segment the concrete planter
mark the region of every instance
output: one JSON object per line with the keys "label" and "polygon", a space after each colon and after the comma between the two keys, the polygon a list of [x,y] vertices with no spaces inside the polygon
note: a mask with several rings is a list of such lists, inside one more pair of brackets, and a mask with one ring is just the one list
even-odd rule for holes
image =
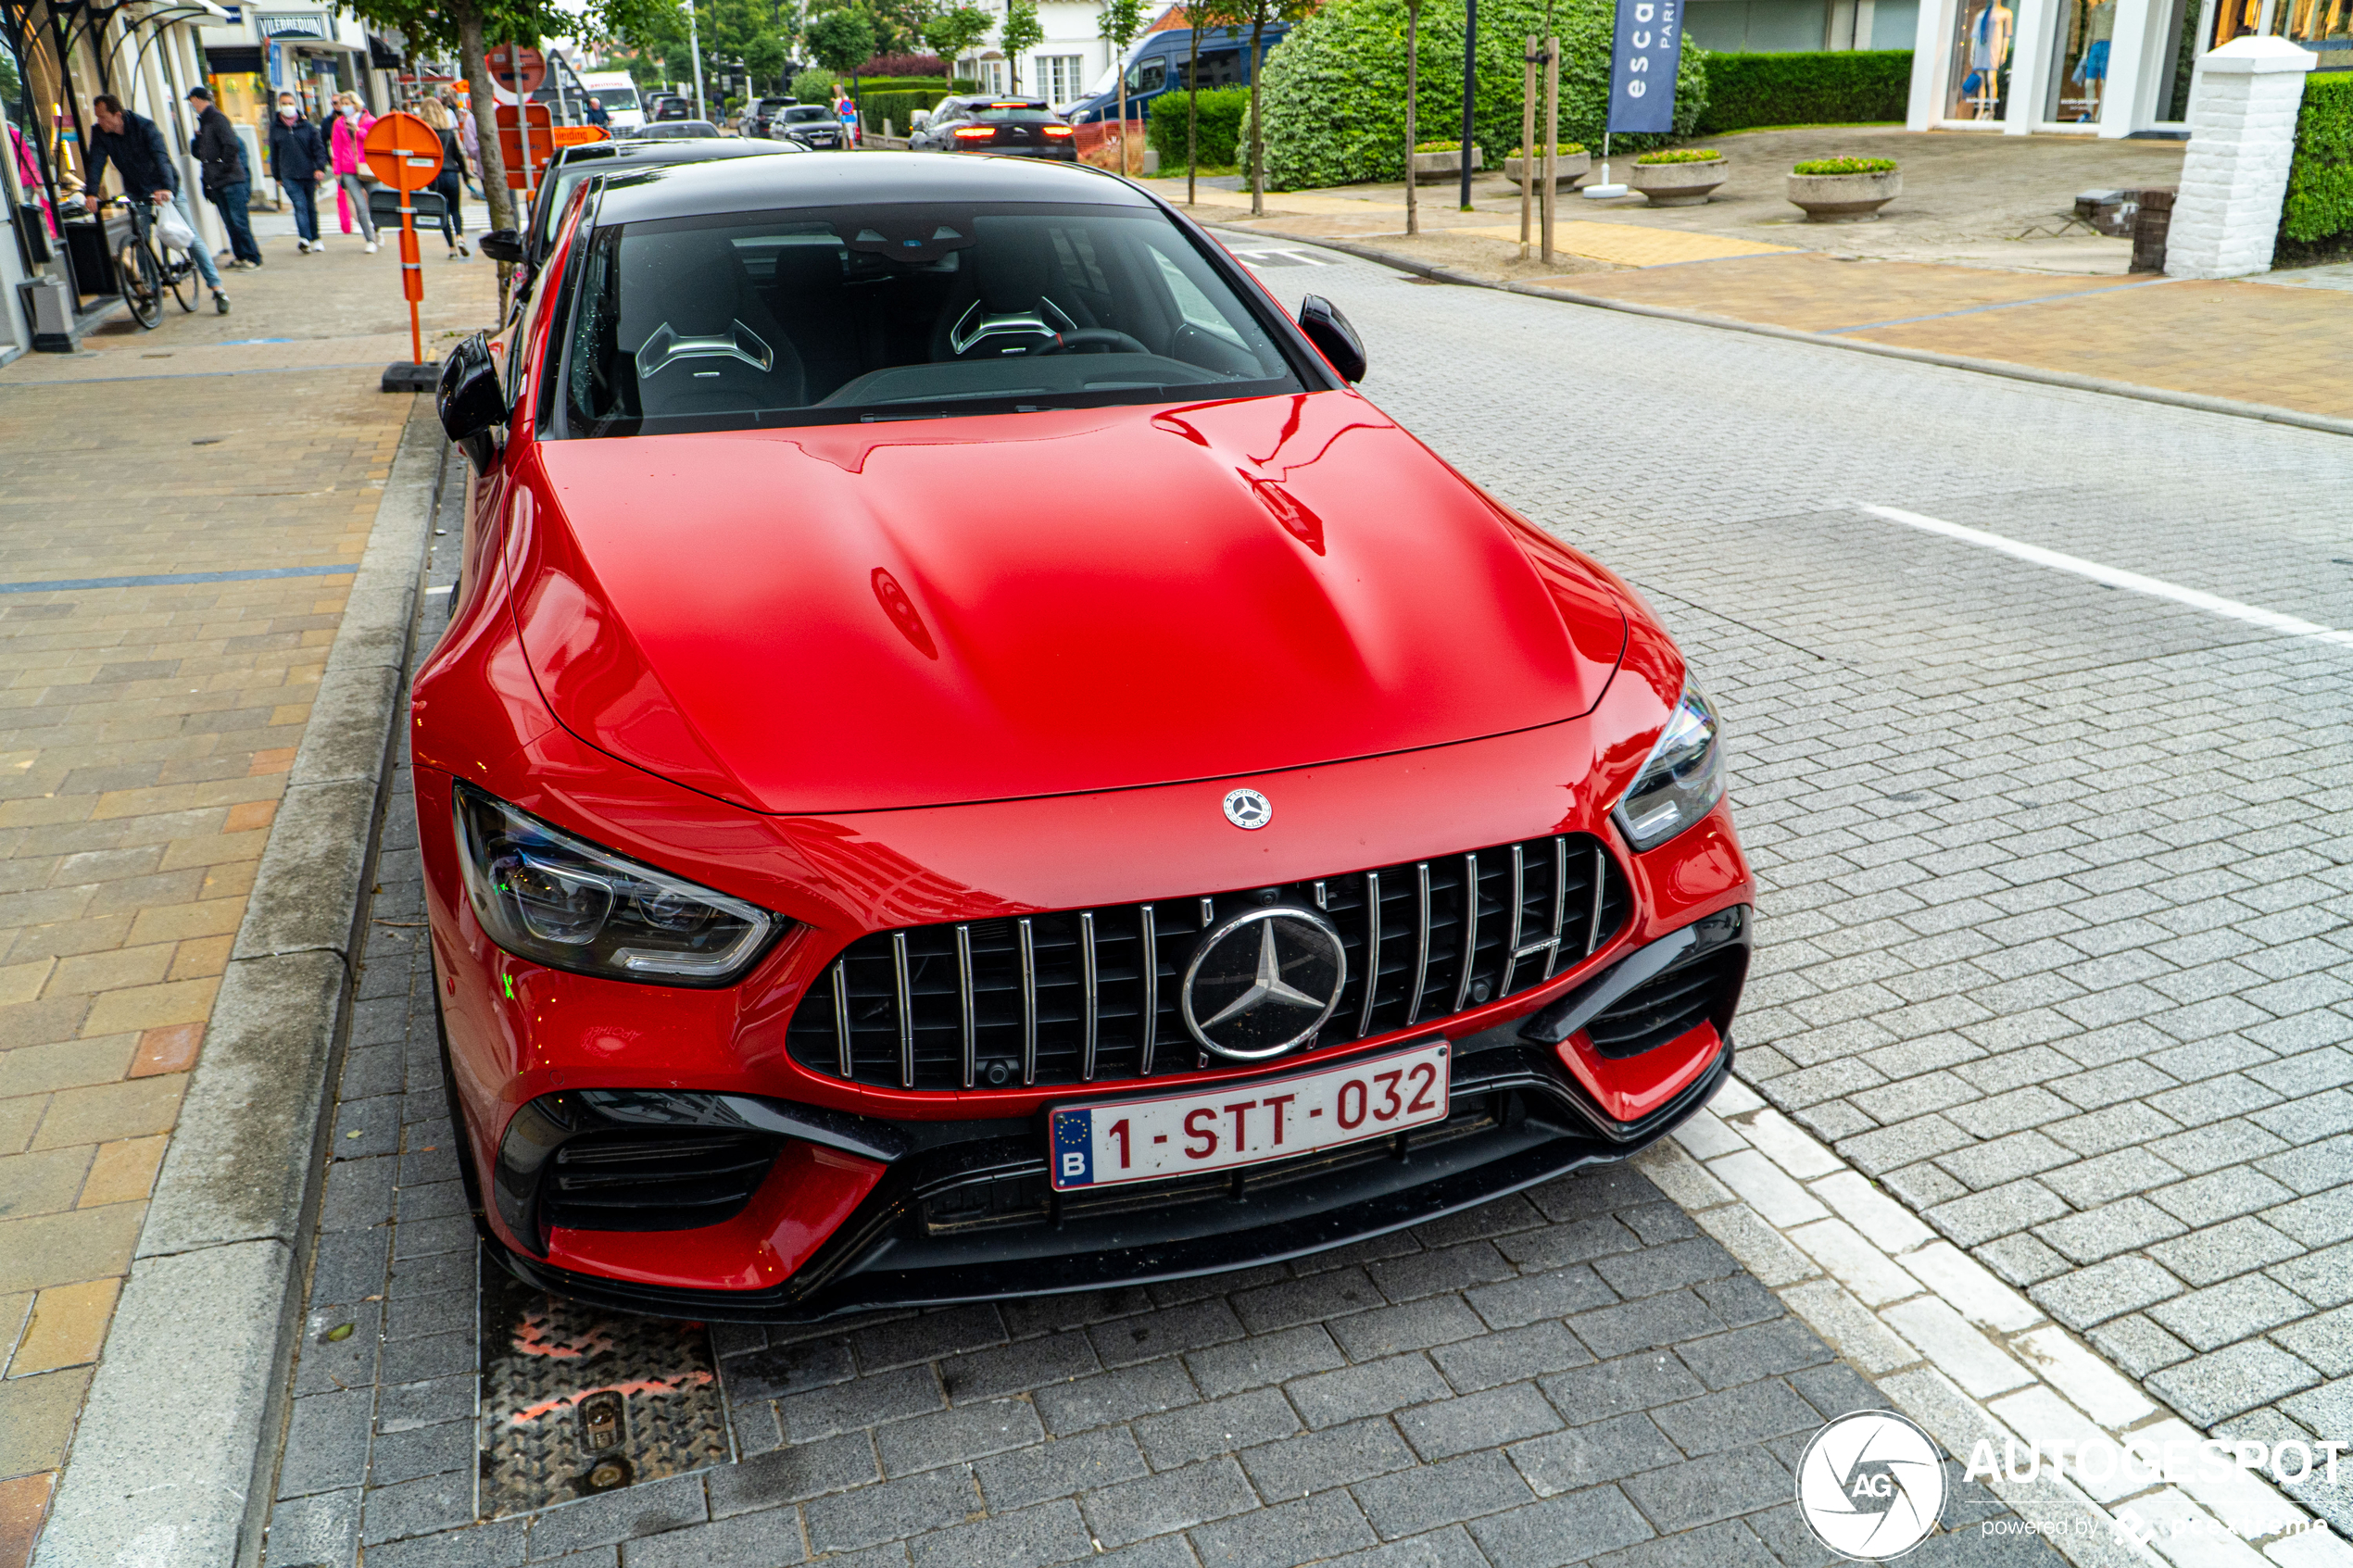
{"label": "concrete planter", "polygon": [[[1414,180],[1417,183],[1430,183],[1458,177],[1462,167],[1462,150],[1424,153],[1417,152],[1411,155]],[[1470,167],[1475,171],[1482,167],[1480,150],[1475,145],[1469,149],[1472,160]]]}
{"label": "concrete planter", "polygon": [[[1555,184],[1560,189],[1571,189],[1590,172],[1592,161],[1590,153],[1557,156]],[[1504,161],[1504,172],[1509,182],[1516,186],[1522,179],[1522,158],[1507,157]],[[1537,166],[1533,177],[1539,184],[1541,181],[1541,157],[1535,160]]]}
{"label": "concrete planter", "polygon": [[1787,177],[1788,200],[1803,208],[1809,222],[1845,222],[1875,220],[1881,208],[1902,193],[1901,170],[1838,175],[1804,175],[1793,173]]}
{"label": "concrete planter", "polygon": [[1728,161],[1720,158],[1700,162],[1631,165],[1629,183],[1655,207],[1678,207],[1705,204],[1711,193],[1726,180],[1729,172]]}

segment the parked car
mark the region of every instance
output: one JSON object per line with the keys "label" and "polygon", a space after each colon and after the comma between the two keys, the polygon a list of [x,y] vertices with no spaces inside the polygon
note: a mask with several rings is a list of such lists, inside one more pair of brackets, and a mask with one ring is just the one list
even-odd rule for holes
{"label": "parked car", "polygon": [[978,96],[948,98],[931,113],[921,129],[910,135],[910,151],[988,153],[1076,161],[1072,128],[1042,100]]}
{"label": "parked car", "polygon": [[[454,349],[438,390],[441,422],[473,467],[450,624],[413,683],[414,797],[454,1142],[495,1259],[536,1286],[635,1312],[736,1323],[1135,1285],[1271,1263],[1392,1232],[1636,1152],[1697,1110],[1727,1077],[1756,886],[1732,831],[1717,716],[1667,632],[1623,581],[1466,481],[1354,390],[1365,351],[1340,310],[1311,295],[1289,317],[1205,231],[1151,194],[1096,169],[875,152],[853,162],[729,158],[603,182],[571,215],[517,328]],[[1070,499],[1149,495],[1143,509],[1072,506]]]}
{"label": "parked car", "polygon": [[692,100],[679,94],[650,94],[645,101],[648,121],[652,122],[691,119],[697,118]]}
{"label": "parked car", "polygon": [[521,242],[518,261],[534,273],[546,262],[573,190],[585,180],[593,176],[773,154],[796,154],[805,150],[793,144],[730,138],[692,138],[638,134],[626,140],[599,142],[559,148],[540,182],[533,206],[527,237]]}
{"label": "parked car", "polygon": [[745,110],[739,122],[739,133],[748,137],[762,138],[767,137],[774,115],[780,109],[797,105],[798,100],[790,96],[770,96],[754,100]]}
{"label": "parked car", "polygon": [[771,139],[793,141],[812,150],[848,150],[849,140],[840,121],[827,105],[794,105],[780,108],[771,119],[767,134]]}
{"label": "parked car", "polygon": [[[1173,30],[1150,33],[1139,40],[1127,64],[1127,113],[1131,122],[1147,119],[1150,102],[1166,93],[1185,93],[1192,46],[1192,30]],[[1200,85],[1203,90],[1249,85],[1252,76],[1249,30],[1202,29],[1200,46]],[[1116,78],[1106,77],[1106,87],[1070,107],[1067,117],[1074,128],[1117,121],[1119,106]],[[1265,29],[1260,44],[1261,59],[1287,36],[1292,23],[1271,23]]]}
{"label": "parked car", "polygon": [[723,133],[715,123],[699,119],[665,119],[640,128],[629,133],[626,139],[632,141],[671,139],[720,139]]}

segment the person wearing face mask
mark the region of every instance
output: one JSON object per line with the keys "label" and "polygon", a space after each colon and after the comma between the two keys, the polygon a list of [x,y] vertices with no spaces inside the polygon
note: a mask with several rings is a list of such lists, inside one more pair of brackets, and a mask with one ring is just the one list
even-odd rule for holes
{"label": "person wearing face mask", "polygon": [[327,172],[331,158],[318,127],[303,117],[296,94],[287,91],[278,96],[277,109],[269,125],[271,175],[287,193],[293,204],[300,252],[313,254],[323,248],[318,240],[316,182]]}
{"label": "person wearing face mask", "polygon": [[369,207],[368,182],[360,174],[365,169],[365,136],[376,119],[364,112],[357,94],[346,93],[337,94],[330,136],[333,169],[336,179],[338,209],[343,232],[350,234],[355,208],[366,250],[372,255],[377,249],[377,236]]}
{"label": "person wearing face mask", "polygon": [[[88,140],[87,189],[95,196],[104,169],[110,161],[118,169],[128,198],[171,205],[193,231],[194,219],[179,191],[179,180],[162,133],[152,120],[125,109],[114,94],[98,94],[92,99],[95,125]],[[230,307],[208,247],[200,240],[187,250],[202,280],[212,292],[218,312],[226,313]]]}

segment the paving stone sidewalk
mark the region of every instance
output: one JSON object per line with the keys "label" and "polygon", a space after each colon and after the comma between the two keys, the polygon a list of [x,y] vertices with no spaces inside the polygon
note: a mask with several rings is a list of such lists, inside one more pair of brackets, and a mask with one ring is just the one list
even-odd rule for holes
{"label": "paving stone sidewalk", "polygon": [[[353,353],[327,336],[275,345],[280,371],[231,380],[254,350],[220,345],[342,310],[346,330],[377,331],[366,304],[397,286],[396,271],[357,253],[321,257],[307,274],[283,263],[231,278],[238,309],[229,317],[172,315],[153,333],[116,323],[77,356],[32,356],[0,369],[0,1568],[26,1562],[71,1439],[248,893],[411,399],[380,394],[372,372],[312,368]],[[436,281],[446,299],[489,276]]]}

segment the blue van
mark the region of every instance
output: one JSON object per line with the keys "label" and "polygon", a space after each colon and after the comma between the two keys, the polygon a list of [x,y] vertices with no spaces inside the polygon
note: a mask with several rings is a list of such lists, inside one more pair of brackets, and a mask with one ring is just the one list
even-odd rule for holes
{"label": "blue van", "polygon": [[[1133,121],[1146,119],[1150,101],[1167,93],[1183,94],[1187,89],[1187,71],[1192,48],[1193,30],[1173,30],[1151,33],[1139,40],[1126,70],[1128,117]],[[1252,32],[1244,27],[1201,29],[1199,86],[1203,90],[1250,85]],[[1073,125],[1112,120],[1118,115],[1117,85],[1075,105],[1066,116]],[[1261,58],[1287,35],[1292,24],[1278,22],[1268,24],[1259,38]]]}

